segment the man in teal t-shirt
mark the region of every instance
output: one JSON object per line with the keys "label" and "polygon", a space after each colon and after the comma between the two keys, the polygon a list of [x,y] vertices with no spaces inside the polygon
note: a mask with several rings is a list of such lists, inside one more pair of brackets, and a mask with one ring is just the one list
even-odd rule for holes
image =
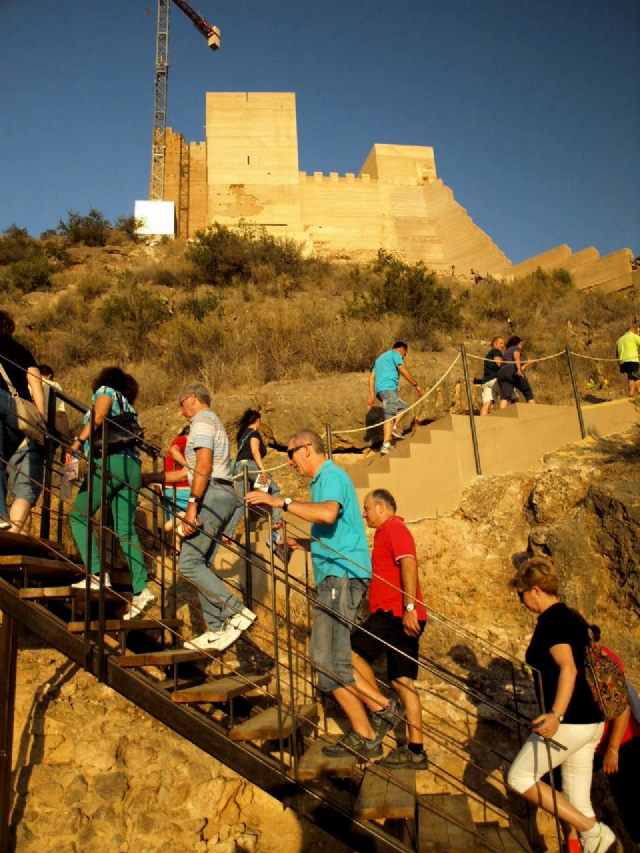
{"label": "man in teal t-shirt", "polygon": [[619,338],[616,343],[616,351],[620,366],[620,372],[626,375],[628,379],[629,392],[629,396],[633,397],[636,393],[640,394],[640,337],[638,334],[638,327],[637,323],[633,323],[628,329],[626,333]]}
{"label": "man in teal t-shirt", "polygon": [[376,397],[382,403],[384,416],[382,456],[390,451],[392,437],[401,438],[402,436],[394,431],[402,415],[397,416],[408,409],[408,405],[399,396],[399,380],[401,375],[416,388],[419,396],[423,395],[422,389],[405,366],[404,361],[408,351],[408,345],[401,341],[394,343],[393,348],[379,356],[370,372],[368,406],[372,405]]}
{"label": "man in teal t-shirt", "polygon": [[301,476],[310,479],[311,502],[302,502],[253,490],[244,497],[247,504],[275,507],[311,523],[311,539],[307,540],[288,538],[287,545],[290,550],[311,550],[316,592],[316,597],[309,652],[312,664],[318,673],[318,689],[332,694],[349,718],[352,728],[340,741],[322,748],[325,755],[338,756],[353,753],[368,759],[382,757],[382,740],[386,732],[399,718],[395,706],[375,688],[368,691],[377,718],[375,731],[356,689],[351,653],[350,635],[371,578],[371,563],[364,525],[353,484],[345,471],[326,458],[323,440],[314,432],[306,430],[291,436],[288,445],[289,464]]}

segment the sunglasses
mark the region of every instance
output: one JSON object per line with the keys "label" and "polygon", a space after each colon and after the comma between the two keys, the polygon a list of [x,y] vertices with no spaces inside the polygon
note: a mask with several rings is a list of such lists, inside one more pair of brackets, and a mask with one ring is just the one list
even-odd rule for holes
{"label": "sunglasses", "polygon": [[287,455],[289,460],[292,460],[294,455],[297,451],[298,450],[304,447],[311,446],[308,444],[303,444],[287,450]]}

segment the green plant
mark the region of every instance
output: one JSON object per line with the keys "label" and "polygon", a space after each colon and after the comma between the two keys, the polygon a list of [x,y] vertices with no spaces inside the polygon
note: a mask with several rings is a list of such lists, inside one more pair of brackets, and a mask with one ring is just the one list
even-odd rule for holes
{"label": "green plant", "polygon": [[62,236],[72,245],[83,244],[90,247],[101,247],[106,245],[108,235],[111,225],[101,212],[91,207],[87,215],[82,215],[78,212],[68,211],[66,222],[61,219],[56,232]]}
{"label": "green plant", "polygon": [[10,265],[8,273],[8,278],[11,285],[18,290],[26,294],[38,290],[49,289],[51,282],[51,267],[46,257],[42,255],[33,257],[31,260],[20,261]]}
{"label": "green plant", "polygon": [[222,299],[216,293],[208,292],[199,296],[192,296],[185,299],[179,306],[179,312],[192,317],[197,320],[202,320],[209,314],[220,311],[222,303]]}
{"label": "green plant", "polygon": [[12,224],[9,228],[5,229],[0,237],[0,265],[6,265],[31,260],[35,257],[42,255],[42,249],[38,241],[31,237],[26,229],[19,228],[16,224]]}

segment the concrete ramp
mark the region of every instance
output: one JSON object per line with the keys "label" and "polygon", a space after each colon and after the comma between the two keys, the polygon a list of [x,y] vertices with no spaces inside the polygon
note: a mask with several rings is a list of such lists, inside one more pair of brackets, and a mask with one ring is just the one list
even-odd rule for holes
{"label": "concrete ramp", "polygon": [[[386,488],[392,492],[398,504],[398,512],[406,519],[434,518],[454,511],[460,502],[462,491],[477,477],[470,422],[468,415],[449,415],[417,430],[413,436],[397,443],[393,451],[385,457],[376,454],[365,462],[352,476],[360,501],[373,488]],[[495,411],[487,417],[475,419],[482,475],[504,474],[513,471],[521,471],[537,463],[543,455],[582,438],[576,408],[566,406],[530,405],[518,403],[502,411]],[[627,399],[582,407],[587,435],[605,435],[625,431],[638,422],[638,407]]]}

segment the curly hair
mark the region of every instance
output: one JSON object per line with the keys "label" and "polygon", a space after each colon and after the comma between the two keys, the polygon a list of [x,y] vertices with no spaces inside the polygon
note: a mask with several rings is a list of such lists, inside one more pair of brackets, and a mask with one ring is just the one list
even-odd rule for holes
{"label": "curly hair", "polygon": [[552,561],[548,558],[536,556],[525,561],[519,568],[511,582],[512,586],[519,592],[526,592],[536,587],[550,595],[557,596],[559,583],[556,569]]}
{"label": "curly hair", "polygon": [[243,413],[235,425],[236,427],[236,442],[239,444],[243,434],[253,422],[261,418],[261,412],[256,409],[248,408]]}
{"label": "curly hair", "polygon": [[132,375],[125,372],[120,368],[116,366],[110,366],[104,368],[94,379],[92,383],[92,391],[95,393],[101,386],[106,386],[120,392],[132,406],[138,395],[139,387],[136,380]]}
{"label": "curly hair", "polygon": [[12,316],[7,311],[0,311],[0,336],[12,337],[15,330],[15,322]]}

